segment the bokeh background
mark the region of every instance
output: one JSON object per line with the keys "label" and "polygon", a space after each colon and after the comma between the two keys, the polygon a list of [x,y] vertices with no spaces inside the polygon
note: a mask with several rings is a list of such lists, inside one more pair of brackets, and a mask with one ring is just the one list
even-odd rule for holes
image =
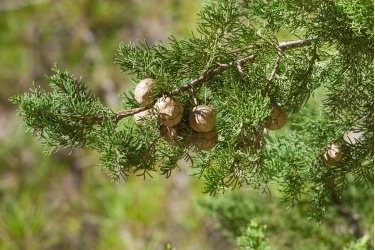
{"label": "bokeh background", "polygon": [[[196,0],[0,0],[0,249],[165,249],[168,243],[177,249],[237,249],[235,239],[253,218],[261,224],[267,224],[267,236],[273,249],[342,249],[355,239],[353,228],[341,213],[339,206],[333,206],[327,213],[326,219],[319,225],[308,219],[308,207],[303,201],[293,210],[287,209],[287,204],[282,203],[276,187],[271,187],[271,195],[245,189],[212,197],[202,193],[203,187],[202,182],[187,175],[186,170],[175,171],[169,179],[155,173],[152,178],[131,177],[127,182],[113,183],[106,173],[100,173],[95,152],[83,149],[74,151],[70,156],[68,150],[62,150],[50,156],[43,155],[43,146],[23,127],[21,118],[16,116],[16,107],[9,102],[9,97],[29,91],[33,82],[48,90],[46,75],[51,75],[51,69],[55,63],[62,69],[67,69],[77,78],[82,76],[88,87],[109,107],[117,111],[120,102],[119,94],[135,87],[129,76],[122,74],[114,63],[119,42],[144,41],[151,43],[168,42],[168,35],[182,38],[195,29],[196,14],[202,7],[203,1]],[[343,206],[358,219],[363,233],[369,236],[369,243],[373,242],[373,186],[366,190],[351,189],[344,194]],[[320,91],[303,112],[314,112],[319,104],[322,95]],[[298,120],[297,115],[290,120]]]}

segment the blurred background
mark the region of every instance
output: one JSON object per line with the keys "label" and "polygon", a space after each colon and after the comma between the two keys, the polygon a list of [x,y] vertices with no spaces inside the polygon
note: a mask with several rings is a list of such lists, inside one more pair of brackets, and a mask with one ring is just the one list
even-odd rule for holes
{"label": "blurred background", "polygon": [[[8,101],[8,97],[29,91],[33,82],[48,90],[46,75],[51,75],[51,69],[55,62],[62,70],[67,69],[77,78],[82,76],[88,86],[107,106],[117,110],[120,104],[119,93],[134,88],[129,77],[121,73],[114,63],[119,42],[141,41],[145,40],[150,43],[167,42],[170,34],[181,39],[195,29],[196,14],[202,7],[202,0],[7,0],[0,0],[0,217],[0,249],[165,249],[168,242],[177,249],[237,249],[235,241],[252,219],[267,225],[267,236],[273,249],[342,249],[356,238],[354,228],[342,214],[341,205],[357,219],[362,234],[370,236],[368,241],[373,242],[373,189],[357,191],[354,187],[346,193],[342,203],[332,207],[327,213],[326,219],[318,226],[314,221],[308,220],[307,206],[302,202],[293,210],[287,209],[287,204],[282,203],[276,187],[272,188],[272,195],[263,195],[256,191],[241,190],[211,197],[202,193],[203,188],[202,181],[189,177],[185,170],[175,171],[169,180],[155,173],[152,178],[142,179],[135,176],[126,182],[112,183],[109,177],[96,166],[96,153],[88,150],[78,150],[69,155],[67,150],[62,150],[50,156],[45,156],[41,145],[22,125],[21,118],[16,116],[16,107]],[[306,108],[313,110],[319,102],[319,94]]]}

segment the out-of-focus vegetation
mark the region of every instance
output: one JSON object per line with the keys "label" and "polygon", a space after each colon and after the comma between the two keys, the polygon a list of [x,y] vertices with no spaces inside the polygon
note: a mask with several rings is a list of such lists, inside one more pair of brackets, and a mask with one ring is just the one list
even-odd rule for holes
{"label": "out-of-focus vegetation", "polygon": [[206,242],[206,229],[197,210],[192,206],[194,197],[202,191],[184,174],[177,173],[174,179],[155,178],[145,181],[139,178],[132,178],[126,183],[111,183],[110,178],[97,167],[92,156],[95,152],[77,151],[68,156],[67,152],[59,152],[51,156],[44,156],[42,147],[23,127],[8,99],[11,96],[28,90],[34,82],[46,89],[47,81],[45,76],[50,74],[55,62],[63,69],[68,69],[77,76],[83,76],[86,82],[107,105],[115,109],[119,104],[118,95],[130,87],[131,79],[120,73],[114,63],[114,56],[120,42],[143,40],[150,42],[166,41],[172,33],[181,36],[187,35],[195,22],[195,14],[201,6],[201,1],[178,1],[174,0],[160,1],[112,1],[72,0],[50,1],[2,0],[0,4],[0,81],[2,88],[0,92],[0,236],[0,249],[163,249],[170,242],[184,248],[195,245],[210,248],[210,242]]}
{"label": "out-of-focus vegetation", "polygon": [[[236,249],[236,239],[244,244],[248,241],[246,237],[254,237],[250,227],[246,230],[252,219],[257,219],[260,225],[267,225],[266,235],[272,249],[353,249],[357,246],[367,247],[367,241],[355,241],[351,226],[339,212],[339,207],[328,212],[326,220],[319,226],[308,220],[307,210],[303,203],[293,210],[287,210],[278,199],[276,188],[272,191],[272,196],[264,195],[260,196],[258,192],[242,190],[213,198],[202,194],[202,184],[187,175],[185,169],[173,173],[169,180],[155,174],[153,179],[130,178],[128,182],[112,183],[105,173],[99,174],[100,169],[95,166],[95,152],[76,151],[66,157],[67,152],[59,152],[51,156],[43,156],[43,148],[24,128],[9,101],[9,97],[28,90],[33,82],[46,88],[46,77],[55,63],[77,76],[83,76],[90,88],[109,106],[115,109],[119,104],[118,94],[131,87],[131,78],[120,73],[113,62],[119,42],[146,40],[150,42],[168,42],[167,37],[173,34],[178,37],[189,35],[195,24],[196,14],[201,7],[201,0],[182,1],[176,0],[123,0],[102,1],[82,0],[43,0],[1,0],[0,8],[0,128],[0,249],[165,249],[168,243],[177,249]],[[357,217],[363,231],[373,243],[373,190],[359,193],[354,188],[344,195],[342,206]],[[315,98],[309,105],[310,109],[302,112],[311,112],[318,103]]]}
{"label": "out-of-focus vegetation", "polygon": [[[235,191],[218,197],[217,199],[205,198],[200,199],[199,204],[210,216],[218,221],[217,226],[222,229],[224,234],[234,242],[239,237],[244,241],[242,234],[247,231],[251,232],[251,228],[247,225],[254,217],[260,225],[267,225],[266,234],[272,249],[302,249],[306,250],[321,249],[340,249],[352,243],[355,239],[345,218],[339,214],[340,208],[333,206],[327,212],[326,219],[319,225],[313,220],[309,220],[307,202],[298,204],[294,209],[288,208],[282,204],[274,197],[267,196],[254,191],[250,193],[238,192]],[[355,189],[351,189],[345,196],[343,206],[355,213],[355,218],[361,218],[361,227],[366,230],[366,236],[373,235],[373,216],[372,191],[364,192],[359,194]],[[264,231],[260,229],[260,234]]]}

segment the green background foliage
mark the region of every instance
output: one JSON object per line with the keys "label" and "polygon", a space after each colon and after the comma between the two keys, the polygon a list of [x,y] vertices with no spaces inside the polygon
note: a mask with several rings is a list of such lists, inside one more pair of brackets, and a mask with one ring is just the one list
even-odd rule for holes
{"label": "green background foliage", "polygon": [[[286,181],[268,187],[270,195],[245,189],[212,197],[201,194],[205,187],[201,180],[196,180],[188,176],[184,167],[175,171],[168,179],[155,173],[146,179],[129,176],[128,182],[113,183],[107,174],[99,174],[101,168],[97,167],[96,152],[85,149],[71,151],[62,149],[48,157],[42,153],[46,148],[41,146],[30,133],[25,134],[20,117],[15,117],[15,107],[8,101],[9,97],[28,91],[33,81],[43,89],[48,89],[49,80],[44,76],[54,74],[51,70],[55,62],[63,72],[67,68],[75,77],[82,76],[88,87],[105,106],[118,110],[121,105],[126,107],[127,103],[120,103],[119,93],[134,88],[130,77],[121,73],[113,62],[121,63],[115,56],[120,42],[120,48],[132,41],[138,45],[139,41],[154,44],[160,41],[168,43],[167,38],[174,34],[177,40],[190,35],[196,24],[196,13],[202,9],[202,1],[155,0],[139,1],[132,0],[118,1],[61,0],[57,2],[47,1],[15,1],[5,0],[0,3],[0,79],[3,88],[0,94],[0,165],[0,249],[165,249],[168,243],[177,249],[267,249],[268,244],[273,249],[329,249],[366,249],[368,242],[373,243],[373,184],[370,180],[369,189],[357,189],[353,184],[343,195],[342,203],[359,218],[362,229],[368,237],[355,243],[351,228],[335,206],[329,208],[321,224],[309,219],[308,198],[303,195],[297,199],[298,190],[306,189],[305,184],[297,179],[304,174],[299,160],[301,154],[313,158],[315,153],[311,148],[326,145],[301,145],[298,136],[288,131],[321,131],[315,123],[301,128],[302,117],[315,115],[325,96],[319,88],[304,110],[291,116],[287,127],[266,139],[278,146],[266,148],[268,156],[282,152],[287,159],[269,163],[282,169]],[[277,16],[286,10],[276,5],[262,6],[261,1],[254,1],[253,11],[259,14],[264,8],[274,8],[274,21],[283,18],[279,23],[268,22],[261,30],[299,29],[297,24],[305,22],[302,17],[307,15],[302,7],[298,17]],[[337,1],[352,20],[353,36],[373,36],[373,24],[366,13],[369,8],[347,8],[349,1]],[[288,72],[289,62],[296,65],[310,63],[302,58],[298,61],[298,51],[286,56],[286,64],[281,66],[283,71]],[[237,98],[228,93],[228,98],[217,104],[221,110],[238,104]],[[260,97],[245,101],[249,104],[241,111],[254,112],[252,105],[259,106]],[[330,88],[340,88],[334,85],[336,79],[340,77],[346,83],[350,83],[351,77],[346,75],[339,76],[339,69],[330,84]],[[109,158],[107,170],[112,171],[110,149],[105,156]],[[293,101],[303,103],[311,94],[309,89],[307,95]],[[189,62],[195,58],[180,53],[181,59]],[[326,28],[318,31],[319,35],[326,35],[330,23],[326,23]],[[240,113],[228,118],[243,122]],[[246,46],[246,39],[235,41],[238,46]],[[359,60],[362,56],[355,54],[355,45],[349,52]],[[351,127],[353,116],[343,120]],[[339,132],[330,131],[328,137],[335,138]],[[273,51],[265,49],[264,53],[273,58]],[[347,102],[342,108],[350,109],[353,103]],[[225,119],[221,119],[221,127],[229,126]],[[90,111],[81,106],[82,113],[89,115]],[[356,182],[354,176],[348,176],[349,183]],[[286,91],[281,83],[276,91]],[[226,161],[225,157],[212,155],[219,160]],[[282,101],[286,103],[291,96],[285,95]],[[309,143],[317,138],[310,134]],[[295,147],[287,148],[294,139]],[[365,6],[372,5],[367,1],[361,1]],[[75,134],[73,123],[69,131]],[[33,124],[44,121],[25,121]],[[360,75],[355,83],[362,83]],[[306,80],[296,78],[293,83]],[[354,90],[349,98],[356,98]],[[299,105],[287,107],[290,111]],[[213,94],[221,90],[212,88]],[[72,145],[73,141],[66,141],[66,145]],[[335,23],[334,15],[329,22]],[[109,112],[98,105],[98,109]],[[125,141],[114,141],[119,145]],[[295,209],[286,208],[292,204]],[[348,38],[339,36],[337,40]],[[337,60],[347,60],[338,56]],[[227,80],[217,84],[227,84]],[[251,122],[242,126],[252,126]],[[324,187],[316,191],[324,192]],[[289,195],[281,195],[280,190]],[[344,45],[338,49],[346,50]],[[317,72],[323,76],[326,72]],[[291,6],[297,1],[290,1]],[[280,82],[286,79],[276,79]],[[287,183],[293,183],[292,188]]]}

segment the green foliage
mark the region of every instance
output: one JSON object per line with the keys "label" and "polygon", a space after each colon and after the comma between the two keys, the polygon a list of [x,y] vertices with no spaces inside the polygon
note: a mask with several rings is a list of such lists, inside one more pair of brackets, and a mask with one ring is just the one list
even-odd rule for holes
{"label": "green foliage", "polygon": [[[318,249],[322,250],[337,249],[342,249],[353,241],[355,241],[355,237],[350,234],[350,226],[345,222],[346,218],[339,214],[338,207],[332,206],[326,209],[326,213],[325,220],[318,224],[313,220],[309,220],[309,213],[307,197],[303,196],[298,204],[295,205],[294,209],[287,209],[286,204],[281,204],[278,197],[277,186],[271,186],[270,188],[273,195],[262,195],[258,192],[251,192],[238,190],[213,197],[203,197],[198,200],[199,207],[211,218],[216,222],[216,227],[222,230],[223,234],[233,242],[243,235],[247,229],[248,225],[253,219],[260,225],[267,225],[267,242],[271,249],[289,250],[290,249],[305,249],[309,250]],[[354,188],[343,197],[343,202],[342,206],[345,206],[353,212],[358,218],[362,218],[360,225],[366,235],[372,235],[373,225],[373,204],[368,202],[374,194],[368,190],[364,192]]]}
{"label": "green foliage", "polygon": [[[299,202],[301,195],[309,192],[312,206],[312,216],[321,219],[327,206],[330,202],[332,193],[341,193],[348,188],[348,176],[353,174],[355,184],[361,187],[372,183],[372,174],[373,156],[368,145],[348,145],[344,140],[342,136],[346,130],[340,132],[340,125],[338,121],[334,120],[322,120],[324,119],[305,117],[306,120],[299,124],[300,127],[298,131],[279,139],[275,137],[270,137],[266,147],[266,165],[278,172],[278,178],[275,179],[280,186],[280,190],[284,195],[285,200],[293,206]],[[342,154],[347,158],[344,163],[337,163],[334,166],[326,162],[322,156],[327,141],[335,141],[342,146]]]}
{"label": "green foliage", "polygon": [[175,248],[172,248],[170,244],[168,243],[165,249],[166,250],[175,250]]}
{"label": "green foliage", "polygon": [[240,248],[242,250],[269,250],[270,248],[268,244],[265,235],[267,226],[261,226],[255,221],[251,221],[250,223],[243,234],[243,235],[237,238],[237,244]]}
{"label": "green foliage", "polygon": [[352,29],[356,32],[360,34],[365,34],[373,37],[374,30],[373,29],[374,25],[373,14],[373,2],[369,0],[358,0],[354,1],[342,0],[337,1],[337,5],[341,7],[351,21],[350,25]]}
{"label": "green foliage", "polygon": [[367,243],[368,245],[368,240],[369,240],[368,236],[365,236],[360,239],[356,240],[355,242],[351,242],[349,246],[344,248],[343,250],[365,250],[369,249]]}
{"label": "green foliage", "polygon": [[100,103],[99,99],[90,93],[82,80],[77,80],[66,71],[62,73],[56,66],[53,70],[56,74],[50,77],[52,92],[42,92],[39,87],[34,87],[31,93],[16,96],[9,99],[14,103],[20,105],[19,114],[24,117],[24,123],[38,138],[42,139],[48,154],[56,151],[61,147],[69,147],[73,149],[76,147],[82,147],[93,144],[92,138],[95,134],[96,130],[95,128],[96,122],[94,115],[105,116],[110,116],[111,112]]}
{"label": "green foliage", "polygon": [[[134,124],[131,116],[145,109],[136,102],[132,93],[122,95],[124,110],[116,112],[106,108],[87,90],[82,81],[75,80],[68,72],[61,73],[56,67],[54,76],[50,77],[52,92],[42,92],[38,86],[30,93],[13,97],[12,101],[19,105],[19,112],[29,129],[41,138],[48,152],[56,151],[60,147],[88,147],[98,151],[102,169],[109,172],[113,180],[118,181],[121,176],[125,179],[133,173],[144,176],[159,169],[162,174],[170,176],[172,170],[179,167],[178,160],[182,158],[192,162],[191,175],[205,180],[205,192],[213,194],[245,185],[253,188],[266,190],[269,183],[279,183],[285,199],[293,205],[301,201],[301,196],[308,195],[311,205],[311,214],[320,221],[333,195],[342,193],[347,187],[347,176],[352,175],[357,186],[370,186],[373,170],[374,137],[373,128],[373,36],[366,25],[368,19],[359,19],[359,12],[372,14],[373,4],[366,2],[358,8],[350,7],[347,1],[246,1],[240,4],[234,0],[209,1],[200,13],[197,29],[191,36],[181,40],[171,36],[168,45],[161,43],[152,45],[147,42],[120,44],[115,60],[122,73],[132,75],[134,82],[150,77],[157,81],[156,96],[174,95],[182,102],[185,110],[181,124],[185,141],[180,141],[174,146],[163,140],[159,133],[159,125],[155,118],[143,126]],[[321,116],[312,116],[295,125],[296,130],[281,139],[264,133],[270,113],[269,103],[278,104],[288,115],[297,112],[309,99],[319,87],[324,88],[326,97],[323,103]],[[208,152],[197,149],[193,144],[192,130],[188,125],[189,112],[197,103],[210,105],[217,111],[219,141],[213,150]],[[322,157],[326,151],[325,147],[332,142],[338,143],[342,148],[343,161],[330,166]],[[351,129],[364,134],[357,143],[347,143],[342,136]],[[288,41],[297,37],[302,40]]]}

